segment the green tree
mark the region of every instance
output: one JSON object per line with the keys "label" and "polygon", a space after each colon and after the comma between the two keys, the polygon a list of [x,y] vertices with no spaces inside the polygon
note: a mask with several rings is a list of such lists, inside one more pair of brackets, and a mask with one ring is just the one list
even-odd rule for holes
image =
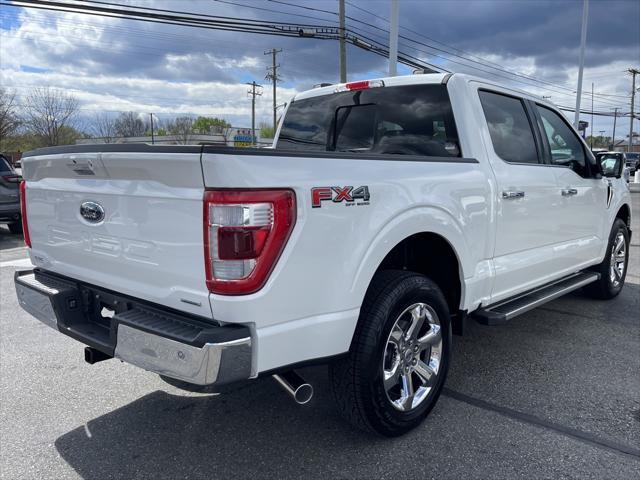
{"label": "green tree", "polygon": [[591,148],[609,148],[612,143],[611,137],[605,136],[587,136],[586,141],[587,145]]}
{"label": "green tree", "polygon": [[221,130],[231,127],[230,123],[223,119],[212,117],[199,116],[193,123],[192,127],[194,132],[200,134],[211,134],[220,133]]}
{"label": "green tree", "polygon": [[261,135],[261,138],[266,138],[270,139],[274,138],[275,134],[275,131],[273,127],[269,124],[265,122],[261,122],[259,126],[260,131]]}

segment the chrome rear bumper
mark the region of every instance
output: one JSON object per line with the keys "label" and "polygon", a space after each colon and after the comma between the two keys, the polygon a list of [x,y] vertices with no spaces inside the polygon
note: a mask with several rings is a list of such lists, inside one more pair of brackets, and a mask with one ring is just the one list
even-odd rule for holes
{"label": "chrome rear bumper", "polygon": [[[23,309],[45,324],[111,356],[149,371],[198,385],[222,384],[250,378],[251,372],[252,342],[248,327],[235,325],[222,326],[146,304],[136,300],[41,271],[24,271],[15,273],[15,285],[19,302]],[[113,306],[116,313],[110,319],[100,315],[101,308]]]}

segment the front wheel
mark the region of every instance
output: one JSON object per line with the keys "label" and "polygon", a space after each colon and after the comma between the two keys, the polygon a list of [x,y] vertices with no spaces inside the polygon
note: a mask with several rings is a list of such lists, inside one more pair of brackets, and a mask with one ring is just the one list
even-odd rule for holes
{"label": "front wheel", "polygon": [[330,375],[336,404],[344,417],[358,427],[387,436],[398,436],[419,425],[433,408],[442,390],[449,365],[451,345],[451,330],[448,306],[442,293],[436,284],[423,275],[401,271],[383,271],[375,276],[365,298],[349,355],[330,365]]}
{"label": "front wheel", "polygon": [[607,252],[602,263],[593,269],[600,274],[600,279],[586,286],[584,289],[586,293],[594,298],[603,299],[611,299],[617,296],[623,288],[627,272],[629,252],[629,232],[627,226],[621,219],[617,218],[614,223],[609,238]]}

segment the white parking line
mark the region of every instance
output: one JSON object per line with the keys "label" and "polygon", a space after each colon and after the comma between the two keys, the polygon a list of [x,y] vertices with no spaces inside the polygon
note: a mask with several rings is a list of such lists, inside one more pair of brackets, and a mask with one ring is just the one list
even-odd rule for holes
{"label": "white parking line", "polygon": [[4,268],[5,267],[32,267],[33,265],[30,259],[28,258],[23,258],[21,259],[17,259],[8,261],[0,262],[0,267]]}
{"label": "white parking line", "polygon": [[9,249],[4,249],[0,250],[0,253],[3,254],[11,253],[21,251],[25,251],[26,253],[27,247],[25,246],[20,246],[22,247],[17,247]]}

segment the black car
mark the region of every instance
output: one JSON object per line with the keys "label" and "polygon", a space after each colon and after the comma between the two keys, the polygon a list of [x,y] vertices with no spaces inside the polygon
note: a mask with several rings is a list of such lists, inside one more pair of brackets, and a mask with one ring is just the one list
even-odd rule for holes
{"label": "black car", "polygon": [[640,153],[634,152],[628,152],[624,153],[626,165],[630,170],[631,175],[635,174],[636,171],[640,169]]}
{"label": "black car", "polygon": [[22,233],[22,227],[20,211],[19,186],[21,178],[16,172],[7,158],[0,154],[0,224],[7,224],[11,233]]}

